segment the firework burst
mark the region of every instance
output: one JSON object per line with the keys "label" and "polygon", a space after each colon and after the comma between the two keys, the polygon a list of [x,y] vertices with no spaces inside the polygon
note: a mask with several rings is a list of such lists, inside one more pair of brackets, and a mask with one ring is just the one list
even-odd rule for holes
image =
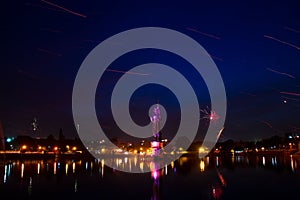
{"label": "firework burst", "polygon": [[216,123],[220,118],[220,117],[216,112],[211,110],[207,107],[203,109],[200,109],[200,114],[204,115],[203,116],[203,117],[200,118],[203,119],[210,121],[211,122],[212,122]]}

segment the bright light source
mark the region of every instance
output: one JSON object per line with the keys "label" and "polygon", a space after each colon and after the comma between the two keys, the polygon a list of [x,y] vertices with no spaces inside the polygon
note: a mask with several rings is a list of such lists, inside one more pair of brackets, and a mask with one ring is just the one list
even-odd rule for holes
{"label": "bright light source", "polygon": [[205,168],[205,164],[203,160],[201,160],[200,163],[200,171],[203,172],[204,172]]}
{"label": "bright light source", "polygon": [[174,167],[174,162],[172,160],[171,165],[172,170]]}
{"label": "bright light source", "polygon": [[22,147],[23,151],[25,149],[27,149],[27,147],[28,146],[24,145]]}
{"label": "bright light source", "polygon": [[6,141],[8,143],[12,141],[12,138],[7,138]]}
{"label": "bright light source", "polygon": [[205,151],[203,147],[200,147],[199,149],[199,153],[204,153]]}
{"label": "bright light source", "polygon": [[158,172],[157,171],[153,171],[151,174],[154,179],[156,180],[158,177]]}

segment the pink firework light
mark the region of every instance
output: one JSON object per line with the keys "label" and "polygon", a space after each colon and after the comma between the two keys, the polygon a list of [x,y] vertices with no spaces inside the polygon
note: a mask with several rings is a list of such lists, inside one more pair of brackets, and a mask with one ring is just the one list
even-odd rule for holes
{"label": "pink firework light", "polygon": [[86,15],[82,14],[76,12],[71,10],[59,5],[45,0],[41,0],[41,2],[43,2],[47,4],[57,8],[61,10],[70,14],[74,14],[73,15],[85,18],[87,17]]}
{"label": "pink firework light", "polygon": [[208,109],[210,108],[206,107],[206,109],[200,109],[200,113],[202,113],[205,115],[200,119],[206,119],[210,121],[211,122],[217,122],[220,118],[220,116],[214,111]]}
{"label": "pink firework light", "polygon": [[221,38],[215,35],[204,32],[198,30],[193,28],[187,27],[186,29],[200,34],[214,39],[218,40],[222,39]]}
{"label": "pink firework light", "polygon": [[300,95],[300,93],[290,92],[284,91],[279,92],[282,94],[288,95],[297,96],[299,97]]}
{"label": "pink firework light", "polygon": [[264,37],[275,41],[285,45],[289,46],[298,50],[300,50],[300,47],[288,42],[284,41],[268,35],[264,35]]}
{"label": "pink firework light", "polygon": [[211,113],[209,119],[212,121],[217,121],[220,117],[215,111],[211,111]]}
{"label": "pink firework light", "polygon": [[296,77],[290,74],[283,72],[278,71],[270,68],[266,68],[266,70],[271,71],[271,72],[286,76],[290,78],[291,78],[295,79]]}

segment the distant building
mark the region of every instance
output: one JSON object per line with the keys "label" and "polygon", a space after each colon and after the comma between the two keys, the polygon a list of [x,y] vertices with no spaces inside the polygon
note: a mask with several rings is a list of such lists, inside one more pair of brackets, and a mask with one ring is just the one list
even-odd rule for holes
{"label": "distant building", "polygon": [[3,130],[1,120],[0,122],[0,150],[5,150],[5,143]]}

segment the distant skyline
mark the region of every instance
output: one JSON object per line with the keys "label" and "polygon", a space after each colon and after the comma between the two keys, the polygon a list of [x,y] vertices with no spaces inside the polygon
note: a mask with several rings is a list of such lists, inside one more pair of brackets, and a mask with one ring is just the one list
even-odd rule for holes
{"label": "distant skyline", "polygon": [[[178,1],[152,1],[148,3],[140,1],[40,1],[28,0],[15,2],[6,1],[3,6],[4,23],[0,30],[3,37],[3,49],[0,72],[0,116],[5,136],[25,135],[46,137],[50,134],[57,136],[61,127],[67,138],[78,137],[72,116],[72,96],[73,84],[78,70],[82,62],[91,50],[106,38],[123,31],[134,28],[152,26],[169,28],[183,33],[194,39],[206,49],[218,67],[223,79],[227,95],[227,113],[225,127],[221,139],[250,140],[265,138],[275,135],[282,135],[287,132],[300,133],[299,117],[300,111],[300,15],[298,2],[290,1],[275,2],[271,1],[246,1],[234,4],[220,1],[206,2],[193,1],[187,2]],[[159,62],[173,67],[185,74],[196,88],[201,108],[211,105],[205,83],[190,70],[186,70],[189,66],[185,61],[168,52],[149,50],[128,53],[112,64],[110,71],[106,71],[96,95],[96,110],[107,116],[101,123],[104,129],[113,135],[123,137],[109,114],[110,103],[108,98],[115,82],[124,72],[136,65],[149,62]],[[148,106],[158,101],[166,106],[172,117],[166,129],[170,132],[165,135],[171,139],[179,123],[178,112],[178,103],[171,92],[159,86],[149,85],[141,88],[133,95],[130,107],[134,119],[141,124],[148,122]],[[206,130],[207,122],[204,120],[199,130],[199,139]],[[39,130],[34,132],[30,123],[36,117]]]}

